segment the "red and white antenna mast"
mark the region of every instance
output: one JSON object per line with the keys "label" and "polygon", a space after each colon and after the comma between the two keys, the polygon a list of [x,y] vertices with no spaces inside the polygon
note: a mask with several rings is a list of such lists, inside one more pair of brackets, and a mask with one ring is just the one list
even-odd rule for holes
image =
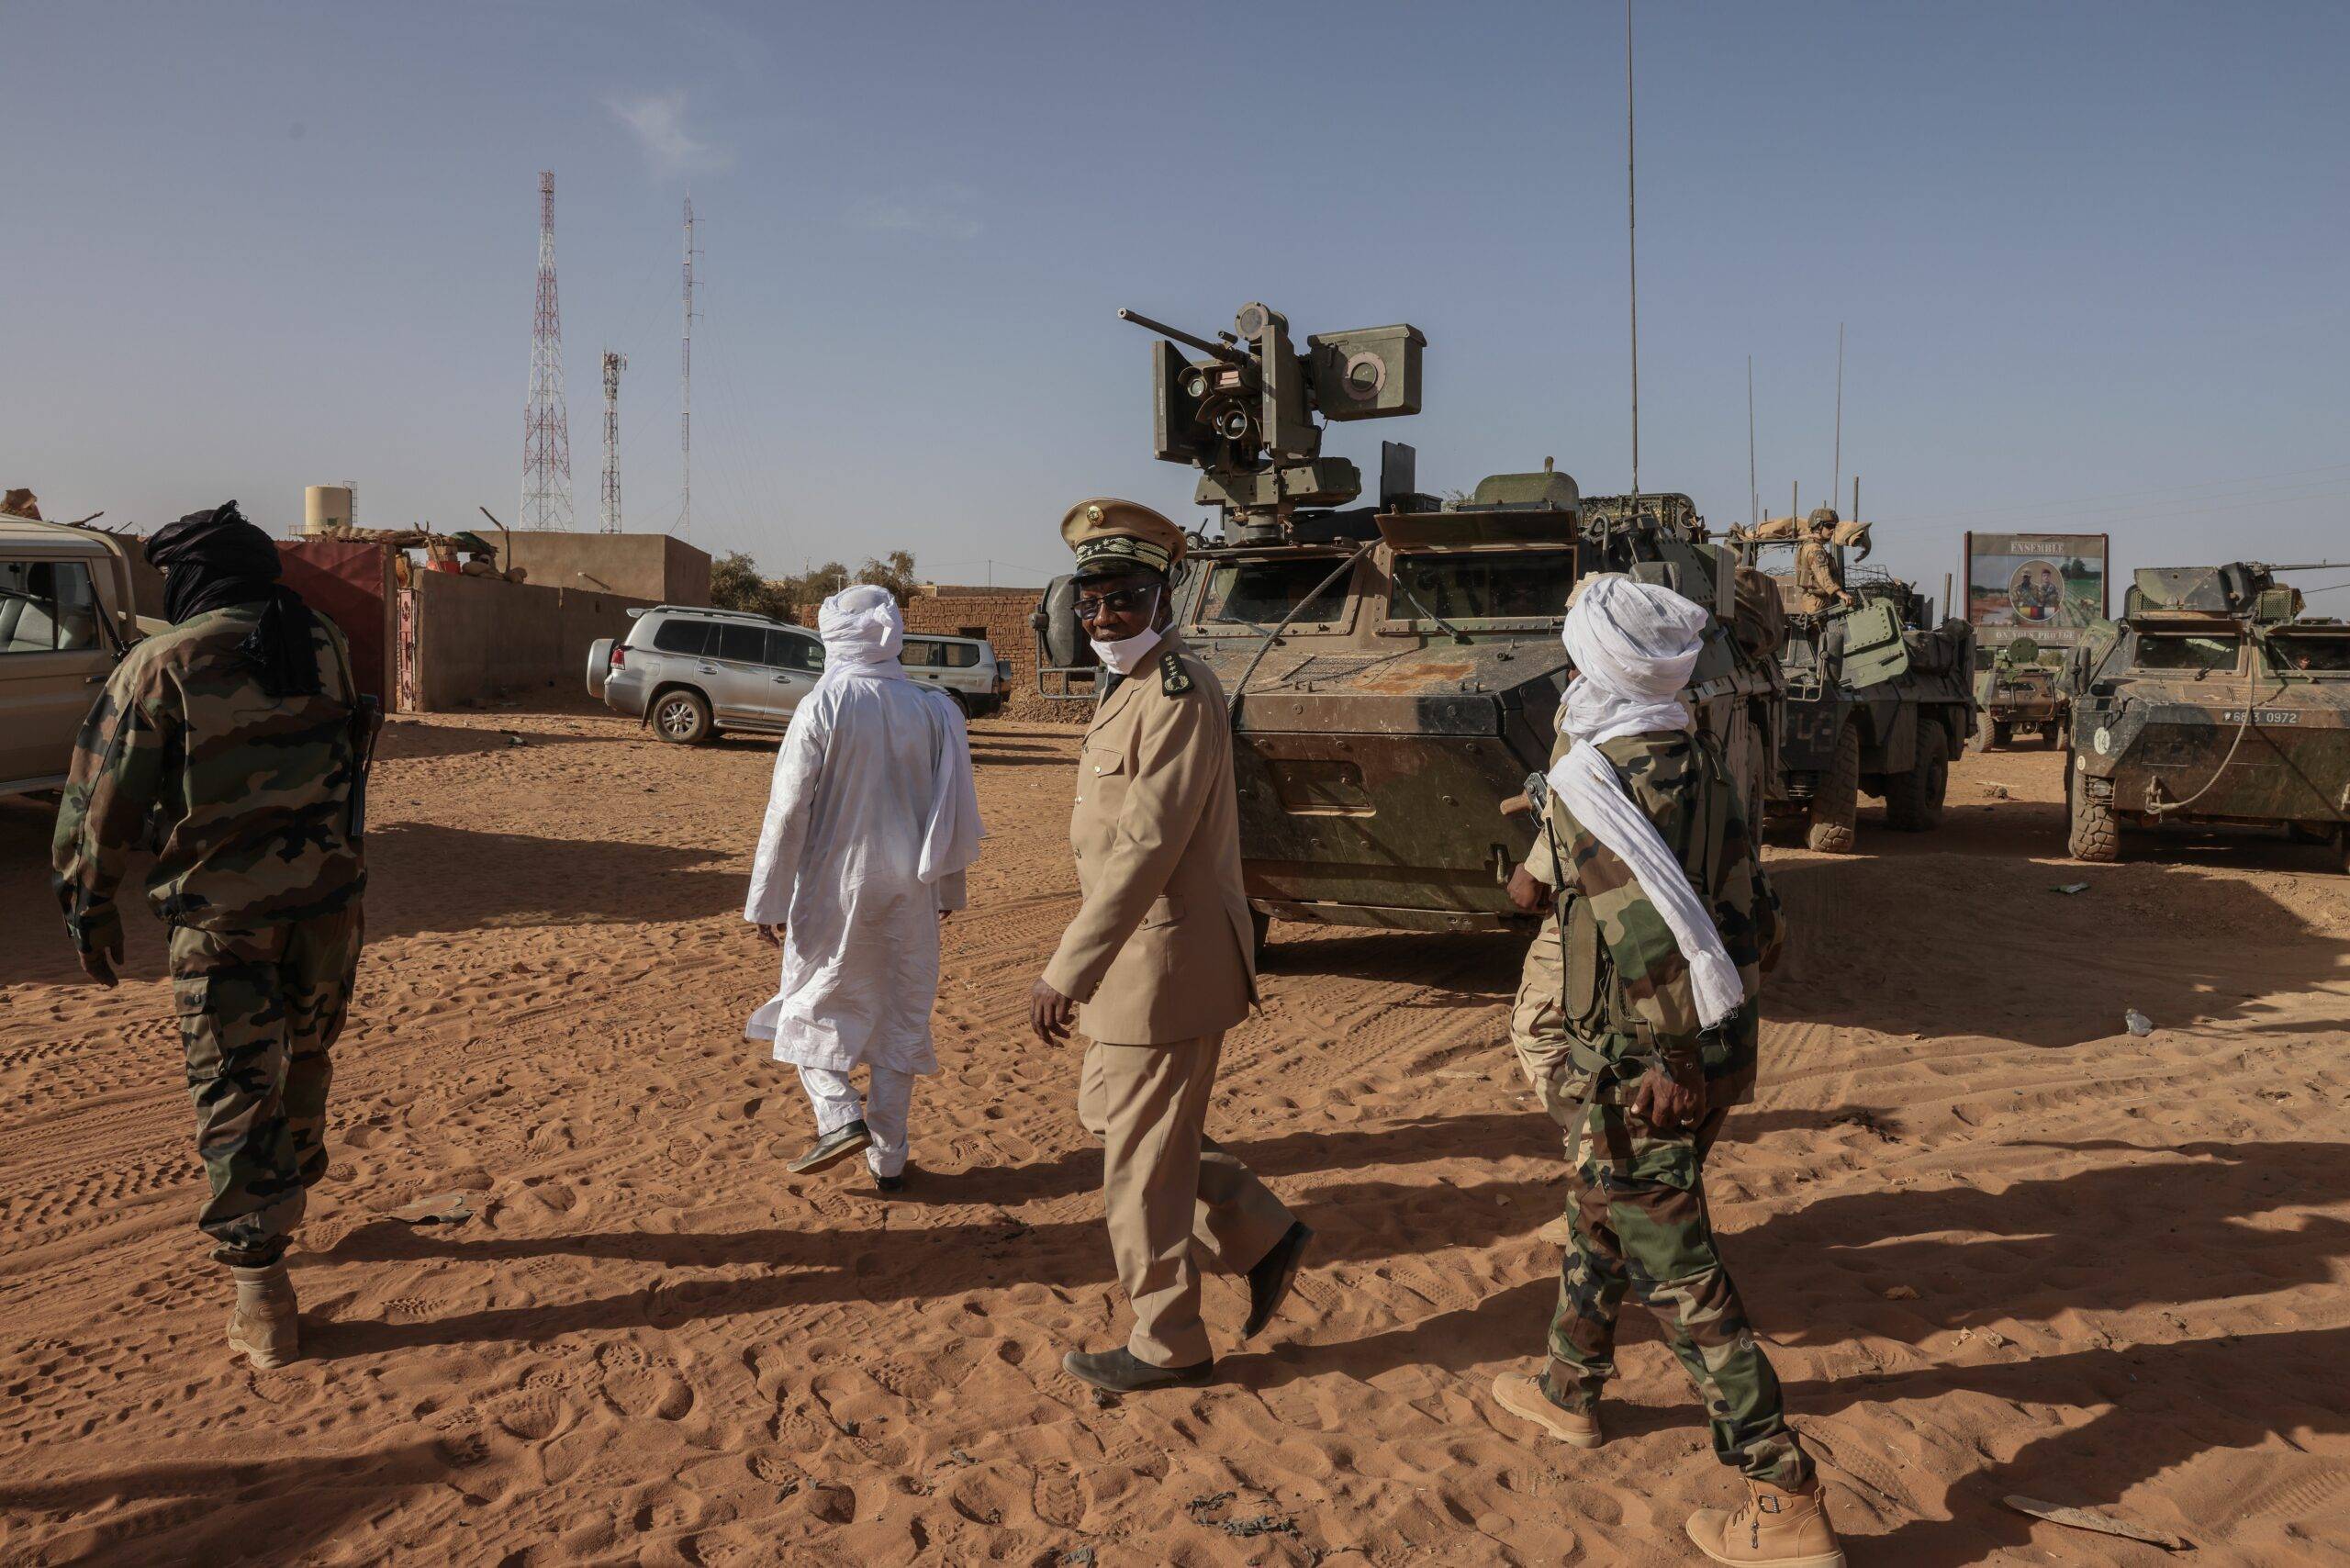
{"label": "red and white antenna mast", "polygon": [[681,342],[681,446],[682,487],[679,537],[690,539],[691,487],[690,434],[691,421],[691,328],[694,318],[694,215],[689,191],[685,197],[683,210],[683,330]]}
{"label": "red and white antenna mast", "polygon": [[569,531],[573,515],[560,321],[554,245],[554,173],[543,170],[540,175],[540,240],[529,396],[526,410],[520,522],[527,529]]}

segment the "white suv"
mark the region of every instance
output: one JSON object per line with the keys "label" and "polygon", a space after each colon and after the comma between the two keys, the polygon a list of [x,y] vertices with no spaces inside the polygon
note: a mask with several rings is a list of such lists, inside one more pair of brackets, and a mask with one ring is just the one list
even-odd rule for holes
{"label": "white suv", "polygon": [[[599,639],[589,649],[586,675],[588,692],[620,712],[648,722],[666,741],[697,745],[725,730],[779,734],[823,669],[822,641],[811,631],[753,613],[700,607],[662,605],[630,612],[635,622],[623,640]],[[946,690],[970,717],[986,716],[1003,706],[1009,683],[985,640],[909,634],[901,658],[911,677]]]}

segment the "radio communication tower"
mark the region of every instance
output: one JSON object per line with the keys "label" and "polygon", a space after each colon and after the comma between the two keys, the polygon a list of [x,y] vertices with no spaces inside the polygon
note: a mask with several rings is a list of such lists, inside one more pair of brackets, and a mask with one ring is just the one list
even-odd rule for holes
{"label": "radio communication tower", "polygon": [[690,539],[691,484],[690,440],[691,412],[691,327],[694,317],[694,215],[689,191],[683,201],[683,330],[681,342],[681,446],[682,487],[679,537]]}
{"label": "radio communication tower", "polygon": [[540,237],[529,398],[526,407],[524,460],[520,521],[526,529],[569,530],[573,518],[566,415],[554,241],[554,173],[543,170],[540,175]]}
{"label": "radio communication tower", "polygon": [[603,532],[617,533],[622,531],[619,457],[618,398],[621,375],[627,363],[625,354],[607,350],[601,356],[604,393],[604,464],[602,478],[600,523]]}

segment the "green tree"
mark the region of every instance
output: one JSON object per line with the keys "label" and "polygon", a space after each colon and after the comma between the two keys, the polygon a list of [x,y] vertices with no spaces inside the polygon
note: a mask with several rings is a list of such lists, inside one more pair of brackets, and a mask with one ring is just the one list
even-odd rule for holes
{"label": "green tree", "polygon": [[892,551],[883,559],[868,557],[855,576],[856,584],[884,587],[899,603],[903,606],[918,586],[913,554],[905,551]]}
{"label": "green tree", "polygon": [[789,616],[790,604],[780,585],[762,577],[749,554],[731,551],[711,565],[711,601],[715,607],[779,617]]}

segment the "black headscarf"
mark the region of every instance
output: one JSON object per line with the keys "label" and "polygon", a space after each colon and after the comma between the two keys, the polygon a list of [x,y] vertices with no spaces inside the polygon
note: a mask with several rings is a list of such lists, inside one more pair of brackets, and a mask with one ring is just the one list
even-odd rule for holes
{"label": "black headscarf", "polygon": [[278,582],[282,569],[276,546],[263,531],[244,519],[233,499],[217,509],[193,512],[158,531],[147,543],[148,560],[165,572],[164,612],[175,624],[233,604],[261,604],[261,622],[240,648],[258,667],[263,690],[275,697],[314,694],[322,689],[311,637],[313,615],[301,596]]}

